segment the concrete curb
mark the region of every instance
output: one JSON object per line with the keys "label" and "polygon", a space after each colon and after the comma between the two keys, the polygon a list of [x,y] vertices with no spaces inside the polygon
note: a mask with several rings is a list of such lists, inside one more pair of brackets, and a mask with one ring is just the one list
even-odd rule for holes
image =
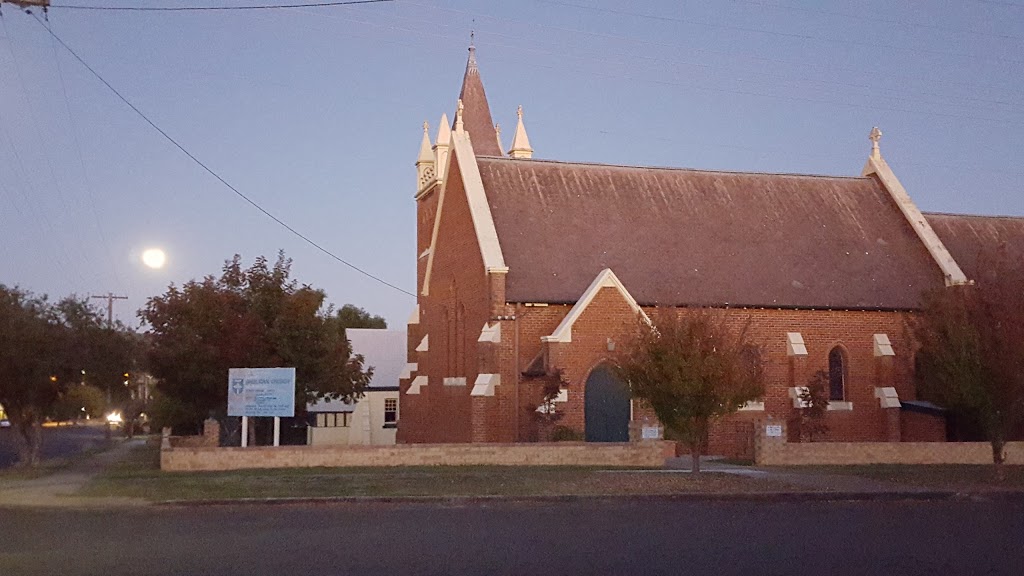
{"label": "concrete curb", "polygon": [[696,502],[762,502],[766,503],[868,501],[949,501],[953,500],[976,501],[1024,502],[1024,491],[959,492],[948,490],[929,490],[924,491],[876,492],[787,492],[710,494],[706,493],[651,494],[637,495],[465,496],[405,496],[383,497],[356,496],[350,497],[305,497],[175,500],[158,501],[151,503],[158,507],[190,507],[213,506],[323,504],[366,504],[379,503],[402,504],[444,504],[455,505],[523,502],[552,503],[629,501]]}

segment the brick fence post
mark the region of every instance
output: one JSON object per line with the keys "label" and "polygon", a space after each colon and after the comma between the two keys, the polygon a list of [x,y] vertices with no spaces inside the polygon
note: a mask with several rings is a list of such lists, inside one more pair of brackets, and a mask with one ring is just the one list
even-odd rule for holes
{"label": "brick fence post", "polygon": [[203,436],[202,445],[205,446],[215,447],[219,446],[220,438],[220,423],[215,419],[209,418],[204,421],[203,428]]}
{"label": "brick fence post", "polygon": [[775,463],[773,456],[777,448],[787,443],[785,420],[769,416],[756,422],[754,428],[754,462],[758,465]]}

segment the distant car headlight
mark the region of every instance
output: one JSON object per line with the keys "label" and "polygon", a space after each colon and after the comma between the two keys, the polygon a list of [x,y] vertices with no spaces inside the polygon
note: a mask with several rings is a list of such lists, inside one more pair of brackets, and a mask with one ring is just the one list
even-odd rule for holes
{"label": "distant car headlight", "polygon": [[108,423],[113,424],[119,424],[123,422],[122,416],[120,412],[114,412],[107,414],[106,419]]}

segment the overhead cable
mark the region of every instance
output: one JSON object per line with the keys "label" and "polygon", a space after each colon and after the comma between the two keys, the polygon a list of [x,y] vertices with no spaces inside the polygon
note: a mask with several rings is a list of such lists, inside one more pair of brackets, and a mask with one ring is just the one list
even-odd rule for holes
{"label": "overhead cable", "polygon": [[296,236],[326,255],[340,263],[365,276],[404,294],[415,297],[415,294],[397,286],[343,259],[300,232],[270,212],[255,201],[240,191],[189,151],[148,117],[137,107],[117,90],[83,59],[50,28],[45,25],[36,15],[32,14],[33,18],[59,43],[92,74],[130,108],[155,130],[184,154],[208,173],[246,202]]}
{"label": "overhead cable", "polygon": [[120,6],[51,4],[49,8],[54,8],[78,10],[108,11],[156,11],[173,12],[198,11],[257,10],[328,7],[392,2],[395,0],[348,0],[344,1],[336,1],[284,4],[264,4],[233,6]]}

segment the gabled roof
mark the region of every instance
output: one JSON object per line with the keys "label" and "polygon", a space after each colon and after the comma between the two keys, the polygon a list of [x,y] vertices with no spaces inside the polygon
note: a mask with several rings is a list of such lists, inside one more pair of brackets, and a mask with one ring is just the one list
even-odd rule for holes
{"label": "gabled roof", "polygon": [[1017,261],[1024,261],[1024,217],[984,216],[926,213],[925,217],[969,279],[978,279],[981,275],[979,258],[984,250],[996,249],[1002,245],[1006,247],[1008,257]]}
{"label": "gabled roof", "polygon": [[474,151],[477,155],[496,156],[502,156],[502,152],[498,144],[497,134],[475,58],[475,48],[470,45],[467,65],[459,98],[461,99],[464,107],[463,112],[463,120],[464,128],[470,135]]}
{"label": "gabled roof", "polygon": [[507,267],[506,300],[510,302],[575,302],[601,269],[612,268],[640,305],[715,305],[820,308],[912,309],[918,306],[921,291],[944,285],[941,271],[878,178],[720,172],[477,157],[479,170]]}
{"label": "gabled roof", "polygon": [[640,314],[649,324],[649,319],[633,297],[624,286],[611,269],[603,269],[595,278],[587,289],[579,298],[573,307],[551,334],[541,338],[546,342],[560,342],[567,343],[572,341],[572,329],[575,323],[602,289],[611,288],[618,291],[619,293],[635,314]]}

